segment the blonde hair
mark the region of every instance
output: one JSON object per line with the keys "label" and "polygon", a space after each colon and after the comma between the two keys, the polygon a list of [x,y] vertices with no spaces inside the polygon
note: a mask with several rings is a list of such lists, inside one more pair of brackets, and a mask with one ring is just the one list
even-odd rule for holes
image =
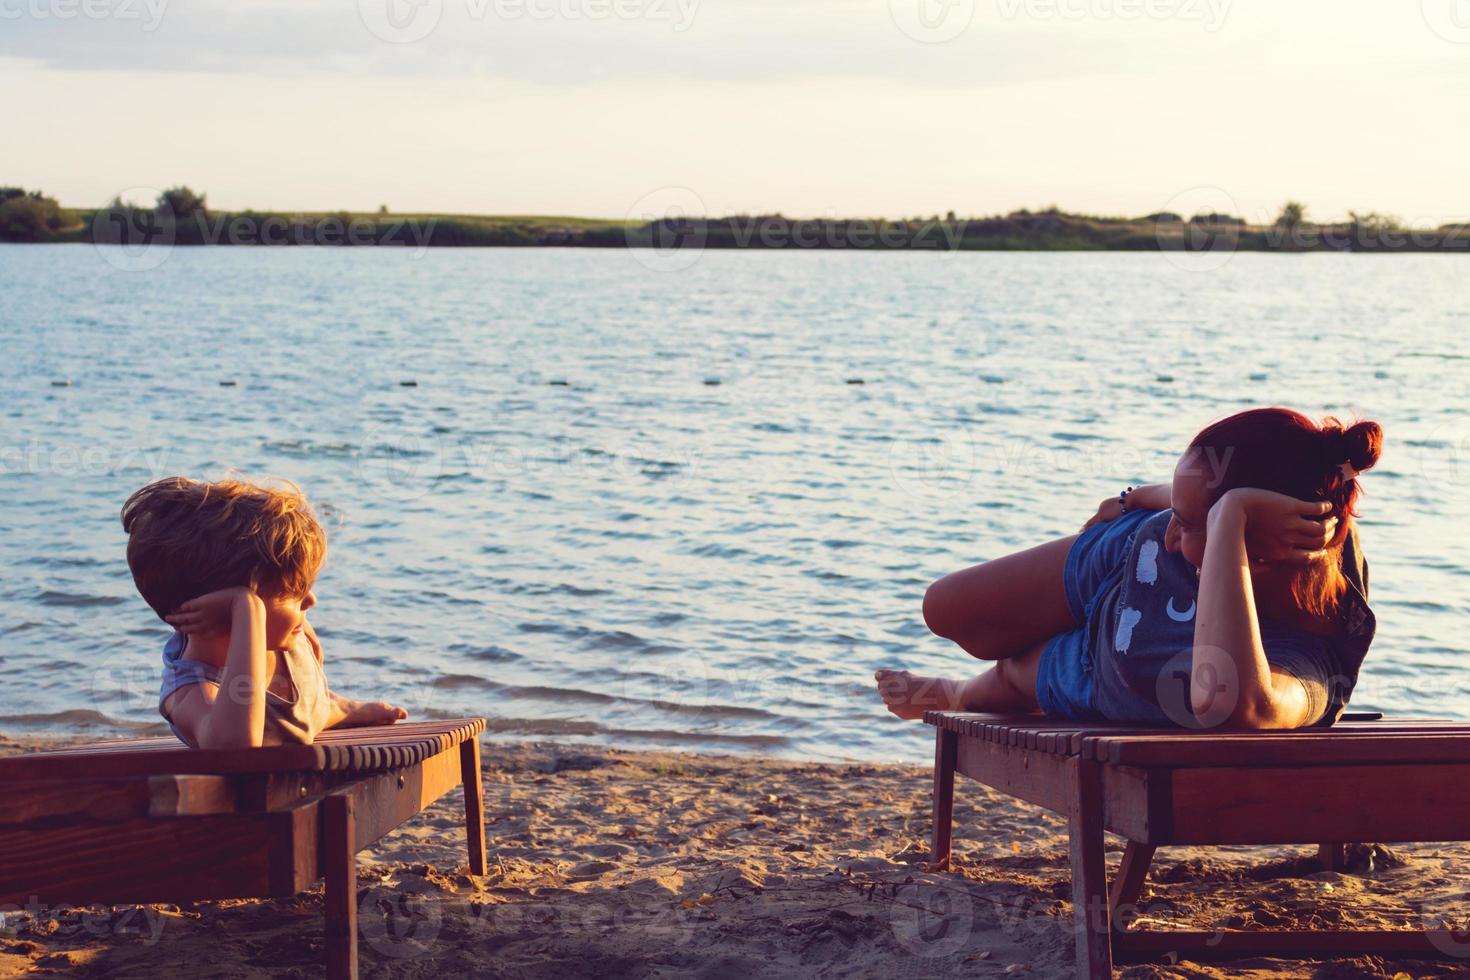
{"label": "blonde hair", "polygon": [[213,483],[172,476],[152,483],[132,493],[121,510],[122,526],[129,536],[126,557],[138,591],[161,618],[188,600],[224,588],[245,586],[265,595],[305,596],[325,561],[327,536],[300,488],[286,480],[272,487],[232,478]]}

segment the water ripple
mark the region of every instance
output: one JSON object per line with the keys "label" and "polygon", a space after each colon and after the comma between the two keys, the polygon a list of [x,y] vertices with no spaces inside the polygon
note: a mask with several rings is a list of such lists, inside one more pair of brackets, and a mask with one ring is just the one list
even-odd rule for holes
{"label": "water ripple", "polygon": [[[1460,681],[1467,567],[1452,544],[1470,514],[1464,479],[1470,368],[1462,337],[1463,285],[1439,256],[1397,256],[1390,262],[1241,255],[1208,276],[1181,272],[1160,255],[966,253],[938,263],[921,256],[710,252],[681,276],[646,273],[624,254],[549,250],[439,250],[412,261],[389,250],[176,250],[158,270],[113,276],[92,249],[3,247],[7,302],[0,316],[4,435],[0,442],[0,633],[11,680],[0,692],[0,724],[38,728],[159,731],[151,690],[166,629],[131,590],[117,513],[141,483],[171,474],[285,476],[332,508],[331,547],[313,609],[333,685],[354,696],[397,697],[416,714],[486,713],[498,734],[763,751],[786,756],[924,760],[933,749],[926,730],[883,713],[869,683],[874,667],[897,664],[959,676],[981,666],[922,624],[923,589],[946,572],[1072,532],[1121,486],[1167,479],[1179,450],[1201,425],[1248,404],[1287,403],[1313,414],[1378,417],[1389,445],[1360,505],[1380,630],[1354,705],[1415,714],[1470,714],[1470,682]],[[1318,368],[1329,337],[1337,370]]]}

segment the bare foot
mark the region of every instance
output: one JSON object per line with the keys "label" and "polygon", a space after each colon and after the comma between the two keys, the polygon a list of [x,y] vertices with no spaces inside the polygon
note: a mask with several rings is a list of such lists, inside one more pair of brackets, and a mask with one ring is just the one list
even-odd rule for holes
{"label": "bare foot", "polygon": [[880,669],[875,673],[878,689],[888,710],[900,718],[911,720],[920,719],[928,710],[962,711],[961,695],[965,682],[946,678],[915,675],[905,670]]}

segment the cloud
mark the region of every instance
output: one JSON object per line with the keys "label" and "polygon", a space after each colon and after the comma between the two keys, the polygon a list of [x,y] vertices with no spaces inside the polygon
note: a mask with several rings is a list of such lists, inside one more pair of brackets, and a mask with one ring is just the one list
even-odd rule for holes
{"label": "cloud", "polygon": [[[32,61],[54,70],[179,71],[291,77],[317,74],[492,77],[555,85],[593,84],[604,81],[783,81],[810,78],[861,78],[951,88],[981,88],[1116,72],[1121,66],[1157,72],[1190,60],[1186,47],[1160,41],[1184,32],[1206,37],[1197,24],[1130,25],[1006,19],[999,0],[979,4],[962,34],[943,44],[924,43],[906,35],[892,15],[888,0],[440,0],[389,0],[225,3],[219,0],[98,0],[118,7],[166,4],[155,30],[146,30],[147,18],[25,16],[4,22],[0,56]],[[429,16],[433,29],[408,44],[383,40],[383,25]],[[41,9],[55,0],[0,0],[3,10]],[[385,21],[384,4],[395,4],[399,20]]]}

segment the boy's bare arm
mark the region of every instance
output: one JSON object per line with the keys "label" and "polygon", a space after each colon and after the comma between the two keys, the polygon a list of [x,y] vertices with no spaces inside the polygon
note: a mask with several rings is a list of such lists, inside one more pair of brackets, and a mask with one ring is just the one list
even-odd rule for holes
{"label": "boy's bare arm", "polygon": [[[407,711],[384,701],[363,702],[329,691],[331,713],[325,728],[344,727],[355,727],[390,724],[407,718]],[[309,621],[304,621],[303,632],[311,646],[318,662],[324,665],[324,656],[320,641]]]}
{"label": "boy's bare arm", "polygon": [[265,605],[257,594],[246,588],[230,588],[202,596],[183,604],[165,620],[182,632],[200,634],[229,629],[230,643],[218,686],[195,685],[169,704],[170,718],[180,730],[190,735],[199,747],[208,749],[258,747],[264,743],[265,693],[267,688],[265,638]]}

